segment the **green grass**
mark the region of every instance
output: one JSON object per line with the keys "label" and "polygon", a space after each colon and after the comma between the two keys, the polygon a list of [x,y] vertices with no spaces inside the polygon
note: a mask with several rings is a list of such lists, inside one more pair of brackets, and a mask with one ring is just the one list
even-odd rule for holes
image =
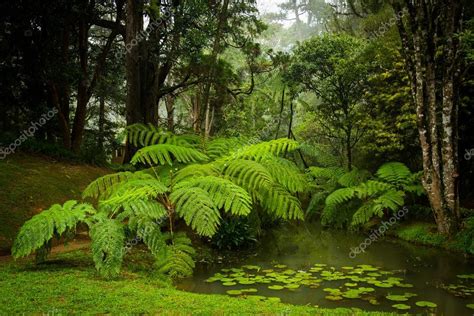
{"label": "green grass", "polygon": [[421,223],[417,222],[405,226],[401,226],[395,233],[397,237],[403,240],[411,242],[425,245],[441,247],[446,242],[446,238],[436,232],[436,227],[434,224],[426,223]]}
{"label": "green grass", "polygon": [[[107,281],[98,277],[87,251],[77,250],[69,253],[60,254],[51,258],[47,264],[34,266],[31,259],[14,263],[8,262],[0,263],[0,314],[41,313],[53,315],[76,314],[132,314],[154,314],[158,313],[175,314],[227,315],[260,314],[323,315],[395,315],[390,313],[357,312],[346,309],[329,310],[306,306],[300,306],[271,302],[257,302],[240,298],[234,298],[223,295],[208,295],[191,293],[177,290],[168,282],[150,273],[146,265],[139,268],[131,268],[131,262],[126,263],[122,277],[116,280]],[[139,257],[140,262],[146,261]]]}
{"label": "green grass", "polygon": [[107,169],[90,166],[58,162],[44,157],[27,155],[18,153],[10,156],[4,160],[0,160],[0,253],[10,248],[20,226],[28,219],[35,214],[55,203],[61,203],[70,199],[78,199],[87,184],[98,177],[107,173]]}

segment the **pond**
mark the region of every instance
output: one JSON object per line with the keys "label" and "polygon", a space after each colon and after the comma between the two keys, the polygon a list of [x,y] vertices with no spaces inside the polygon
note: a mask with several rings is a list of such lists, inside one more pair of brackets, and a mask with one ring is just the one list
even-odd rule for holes
{"label": "pond", "polygon": [[365,252],[355,256],[350,254],[351,248],[357,247],[366,237],[335,230],[324,230],[317,224],[307,224],[299,227],[284,227],[270,233],[262,239],[260,246],[251,254],[237,253],[232,263],[214,264],[198,264],[193,277],[181,280],[176,286],[183,290],[202,293],[225,294],[242,297],[246,299],[271,299],[293,304],[308,304],[328,308],[358,308],[366,310],[395,311],[414,313],[435,313],[439,315],[474,315],[474,265],[472,259],[463,258],[463,255],[411,244],[386,238],[372,243]]}

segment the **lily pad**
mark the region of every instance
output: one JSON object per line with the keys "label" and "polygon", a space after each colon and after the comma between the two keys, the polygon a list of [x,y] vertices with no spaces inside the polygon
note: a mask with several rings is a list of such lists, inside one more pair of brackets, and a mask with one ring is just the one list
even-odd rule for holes
{"label": "lily pad", "polygon": [[400,302],[406,301],[409,299],[406,296],[402,295],[387,295],[386,297],[388,300]]}
{"label": "lily pad", "polygon": [[280,285],[272,285],[267,287],[269,288],[267,289],[276,290],[280,290],[284,289],[284,287]]}
{"label": "lily pad", "polygon": [[343,298],[342,296],[334,295],[328,295],[324,297],[328,300],[335,301],[337,301],[342,300]]}
{"label": "lily pad", "polygon": [[391,306],[399,310],[407,310],[411,308],[411,306],[404,304],[395,304]]}
{"label": "lily pad", "polygon": [[267,301],[272,302],[281,302],[281,299],[278,297],[269,297],[268,296]]}
{"label": "lily pad", "polygon": [[467,304],[466,307],[470,309],[473,309],[474,311],[474,304]]}
{"label": "lily pad", "polygon": [[255,288],[250,288],[248,289],[242,289],[241,291],[245,293],[256,293],[258,290]]}
{"label": "lily pad", "polygon": [[345,283],[344,285],[348,287],[354,287],[358,285],[357,283]]}
{"label": "lily pad", "polygon": [[297,289],[301,286],[298,284],[289,284],[285,286],[287,289]]}
{"label": "lily pad", "polygon": [[221,284],[224,286],[233,286],[237,284],[236,282],[225,282]]}
{"label": "lily pad", "polygon": [[277,264],[273,266],[276,268],[281,269],[283,269],[287,267],[287,266],[283,264]]}
{"label": "lily pad", "polygon": [[415,303],[417,306],[422,307],[428,307],[433,308],[437,307],[437,304],[434,303],[429,301],[419,301]]}
{"label": "lily pad", "polygon": [[242,291],[240,290],[230,290],[226,291],[227,294],[232,295],[241,295],[242,293]]}

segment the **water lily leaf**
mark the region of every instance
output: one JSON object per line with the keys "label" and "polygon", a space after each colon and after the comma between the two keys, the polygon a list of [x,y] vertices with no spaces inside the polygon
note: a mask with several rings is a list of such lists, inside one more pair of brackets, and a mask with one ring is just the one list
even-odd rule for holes
{"label": "water lily leaf", "polygon": [[247,279],[248,280],[238,280],[239,284],[244,285],[251,285],[256,283],[255,281]]}
{"label": "water lily leaf", "polygon": [[406,296],[402,295],[387,295],[386,297],[388,300],[402,302],[402,301],[406,301],[409,299]]}
{"label": "water lily leaf", "polygon": [[212,276],[214,277],[211,277],[205,280],[205,282],[210,283],[221,280],[221,278],[219,277]]}
{"label": "water lily leaf", "polygon": [[221,284],[224,286],[233,286],[237,284],[236,282],[225,282]]}
{"label": "water lily leaf", "polygon": [[258,290],[255,288],[250,288],[248,289],[242,289],[241,291],[245,293],[256,293]]}
{"label": "water lily leaf", "polygon": [[342,295],[343,297],[352,299],[359,298],[360,298],[360,293],[357,291],[356,291],[351,290],[347,292]]}
{"label": "water lily leaf", "polygon": [[277,264],[273,266],[276,268],[281,269],[287,268],[287,266],[283,264]]}
{"label": "water lily leaf", "polygon": [[272,285],[267,287],[269,288],[267,289],[276,290],[280,290],[284,289],[284,287],[280,285]]}
{"label": "water lily leaf", "polygon": [[470,309],[473,309],[474,311],[474,304],[467,304],[466,307]]}
{"label": "water lily leaf", "polygon": [[380,305],[380,304],[377,299],[370,299],[369,302],[371,305]]}
{"label": "water lily leaf", "polygon": [[243,269],[252,270],[257,270],[257,271],[261,269],[261,267],[256,265],[246,265],[242,266]]}
{"label": "water lily leaf", "polygon": [[225,292],[229,295],[241,295],[242,293],[242,291],[240,290],[229,290]]}
{"label": "water lily leaf", "polygon": [[272,302],[281,302],[281,299],[278,297],[269,297],[268,296],[267,301]]}
{"label": "water lily leaf", "polygon": [[458,278],[463,279],[474,279],[474,274],[470,274],[468,275],[465,274],[461,275],[457,275]]}
{"label": "water lily leaf", "polygon": [[335,301],[337,301],[342,300],[343,298],[342,296],[334,295],[328,295],[324,297],[328,300]]}
{"label": "water lily leaf", "polygon": [[398,283],[397,286],[399,287],[406,288],[410,288],[415,287],[411,284],[405,283]]}
{"label": "water lily leaf", "polygon": [[417,306],[422,307],[428,307],[433,308],[437,307],[437,304],[434,303],[429,301],[419,301],[415,303]]}
{"label": "water lily leaf", "polygon": [[357,283],[345,283],[344,285],[348,287],[354,287],[358,285]]}
{"label": "water lily leaf", "polygon": [[399,310],[407,310],[411,308],[411,306],[404,304],[395,304],[391,306]]}
{"label": "water lily leaf", "polygon": [[287,289],[297,289],[301,286],[298,284],[289,284],[285,286]]}

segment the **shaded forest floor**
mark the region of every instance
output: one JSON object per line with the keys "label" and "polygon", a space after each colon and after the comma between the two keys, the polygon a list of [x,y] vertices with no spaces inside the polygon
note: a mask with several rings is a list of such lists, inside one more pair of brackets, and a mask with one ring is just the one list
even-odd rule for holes
{"label": "shaded forest floor", "polygon": [[93,180],[110,172],[108,169],[85,165],[62,162],[41,156],[17,153],[4,160],[0,160],[0,255],[7,254],[18,231],[23,223],[37,213],[56,203],[62,203],[70,199],[79,199],[84,188]]}

